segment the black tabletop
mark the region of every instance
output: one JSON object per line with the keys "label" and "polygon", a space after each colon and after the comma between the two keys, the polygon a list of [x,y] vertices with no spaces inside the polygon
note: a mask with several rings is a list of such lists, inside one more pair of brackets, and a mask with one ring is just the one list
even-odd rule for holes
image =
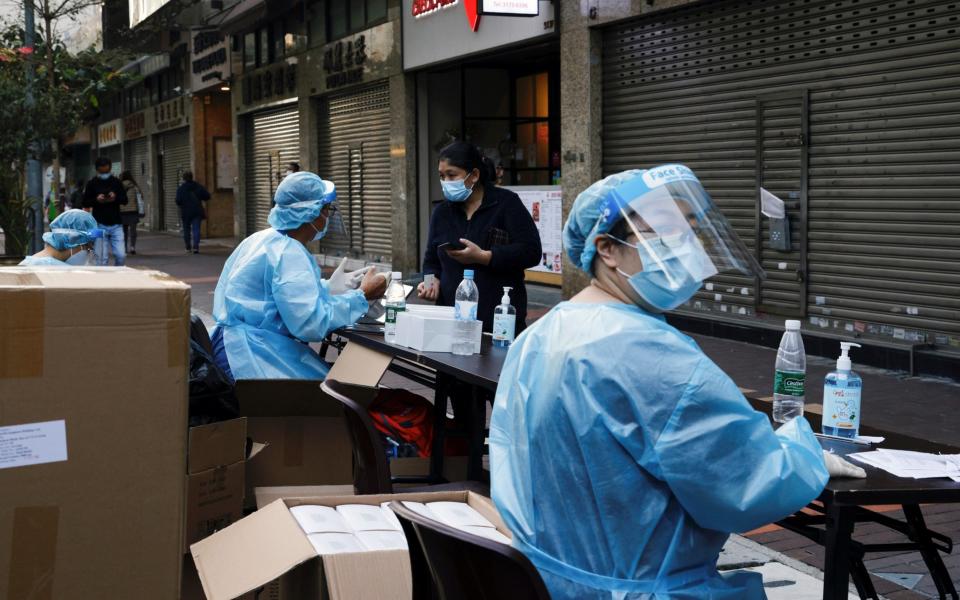
{"label": "black tabletop", "polygon": [[[894,504],[907,504],[933,502],[960,502],[960,484],[947,478],[925,479],[899,478],[883,470],[851,460],[855,464],[864,468],[867,473],[867,479],[831,479],[819,499],[843,505]],[[960,448],[938,444],[929,441],[864,426],[860,430],[861,435],[887,438],[883,443],[870,447],[840,440],[821,438],[821,446],[840,455],[869,451],[878,448],[909,450],[932,453],[955,454],[960,453]],[[771,403],[753,399],[749,399],[754,408],[769,415],[772,409]],[[806,417],[815,432],[819,432],[821,427],[821,415],[806,413]]]}
{"label": "black tabletop", "polygon": [[387,343],[382,333],[366,332],[345,328],[335,332],[348,340],[379,352],[408,360],[436,370],[466,383],[495,391],[508,348],[493,347],[491,337],[483,335],[480,354],[467,356],[456,355],[451,353],[431,352],[420,352],[414,349]]}

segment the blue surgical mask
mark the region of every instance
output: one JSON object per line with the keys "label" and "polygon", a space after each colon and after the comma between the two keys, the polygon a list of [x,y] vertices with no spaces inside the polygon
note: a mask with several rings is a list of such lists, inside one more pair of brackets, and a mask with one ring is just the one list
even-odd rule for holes
{"label": "blue surgical mask", "polygon": [[102,180],[106,180],[110,178],[112,174],[108,172],[109,173],[98,173],[98,177]]}
{"label": "blue surgical mask", "polygon": [[631,244],[621,240],[616,240],[636,249],[644,268],[631,276],[617,267],[617,272],[625,278],[647,308],[659,313],[673,310],[694,296],[704,282],[690,274],[690,258],[684,261],[684,257],[694,257],[698,255],[686,243],[669,249],[670,244],[665,244],[661,241],[651,242],[658,250],[658,261],[643,244]]}
{"label": "blue surgical mask", "polygon": [[459,180],[445,181],[441,181],[443,194],[446,199],[451,202],[464,202],[469,198],[473,190],[465,186],[465,179],[457,179]]}
{"label": "blue surgical mask", "polygon": [[88,264],[89,254],[89,250],[83,249],[73,254],[65,261],[67,265],[74,266],[83,266]]}
{"label": "blue surgical mask", "polygon": [[316,228],[312,221],[311,226],[315,229],[316,233],[312,241],[318,241],[324,237],[328,229],[330,218],[329,220],[329,216],[325,221],[324,229],[321,230]]}

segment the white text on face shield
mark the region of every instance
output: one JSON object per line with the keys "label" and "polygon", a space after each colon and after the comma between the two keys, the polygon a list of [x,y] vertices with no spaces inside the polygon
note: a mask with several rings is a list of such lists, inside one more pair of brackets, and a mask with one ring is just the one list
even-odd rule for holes
{"label": "white text on face shield", "polygon": [[690,181],[698,182],[697,178],[690,169],[682,165],[672,164],[674,165],[665,165],[645,171],[641,176],[645,184],[650,188],[655,188],[670,182],[685,180]]}

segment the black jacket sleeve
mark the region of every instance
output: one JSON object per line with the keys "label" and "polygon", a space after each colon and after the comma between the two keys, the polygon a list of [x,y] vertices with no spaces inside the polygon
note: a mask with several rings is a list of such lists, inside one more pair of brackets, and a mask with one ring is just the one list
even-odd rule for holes
{"label": "black jacket sleeve", "polygon": [[542,255],[542,248],[538,230],[530,214],[526,209],[519,197],[511,193],[504,196],[501,201],[506,203],[505,214],[505,224],[510,240],[510,244],[498,245],[491,248],[492,256],[488,267],[494,271],[514,271],[521,270],[535,266],[540,262]]}
{"label": "black jacket sleeve", "polygon": [[195,193],[197,197],[200,201],[209,201],[211,197],[210,193],[200,184],[196,184],[195,189]]}
{"label": "black jacket sleeve", "polygon": [[176,190],[175,199],[175,204],[179,207],[183,207],[184,185],[185,184],[181,184]]}
{"label": "black jacket sleeve", "polygon": [[95,206],[96,202],[95,182],[91,180],[85,186],[82,198],[82,207],[87,208]]}
{"label": "black jacket sleeve", "polygon": [[439,277],[442,269],[440,261],[437,254],[438,242],[437,237],[440,219],[438,215],[442,205],[437,205],[432,213],[428,231],[428,238],[422,268],[424,274],[433,274]]}

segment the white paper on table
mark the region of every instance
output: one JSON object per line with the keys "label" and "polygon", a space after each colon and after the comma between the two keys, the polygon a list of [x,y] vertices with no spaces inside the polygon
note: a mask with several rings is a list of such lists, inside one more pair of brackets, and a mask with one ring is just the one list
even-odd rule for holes
{"label": "white paper on table", "polygon": [[785,211],[784,202],[779,198],[762,187],[760,188],[761,200],[761,213],[770,218],[783,219],[785,215]]}
{"label": "white paper on table", "polygon": [[304,532],[308,534],[323,533],[352,533],[352,528],[340,513],[332,507],[312,505],[302,505],[291,508],[290,511]]}
{"label": "white paper on table", "polygon": [[855,439],[858,441],[865,442],[873,444],[879,444],[885,441],[885,437],[879,436],[857,436]]}
{"label": "white paper on table", "polygon": [[855,453],[847,456],[852,459],[886,471],[898,477],[919,479],[953,477],[960,477],[960,455],[940,455],[911,451],[884,449],[879,449],[871,452]]}
{"label": "white paper on table", "polygon": [[317,533],[308,535],[308,539],[316,551],[318,555],[322,556],[334,554],[364,552],[365,548],[357,537],[350,533]]}
{"label": "white paper on table", "polygon": [[354,532],[369,531],[401,531],[398,520],[395,524],[385,514],[381,506],[375,505],[346,504],[338,506],[336,510],[345,520]]}
{"label": "white paper on table", "polygon": [[428,504],[430,511],[434,514],[436,519],[450,526],[460,529],[471,526],[494,528],[493,524],[474,509],[466,503],[458,502],[433,502]]}
{"label": "white paper on table", "polygon": [[408,549],[407,542],[404,534],[398,531],[359,531],[356,536],[365,549],[370,551],[385,550]]}

